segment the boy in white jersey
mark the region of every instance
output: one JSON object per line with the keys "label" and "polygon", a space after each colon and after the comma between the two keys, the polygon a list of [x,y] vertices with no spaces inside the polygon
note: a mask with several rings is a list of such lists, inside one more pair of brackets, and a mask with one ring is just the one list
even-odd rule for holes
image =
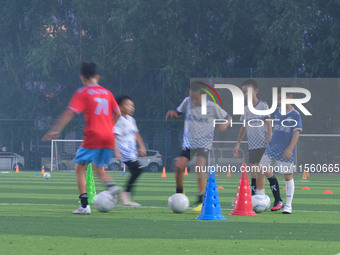
{"label": "boy in white jersey", "polygon": [[[145,156],[146,152],[142,137],[140,135],[134,118],[132,117],[134,113],[134,104],[131,98],[124,95],[117,98],[117,102],[120,108],[121,116],[116,123],[114,131],[115,131],[116,141],[115,154],[117,159],[123,161],[128,167],[131,174],[130,178],[127,183],[125,189],[121,194],[122,202],[124,206],[129,206],[136,207],[141,205],[131,200],[131,193],[133,189],[135,182],[142,172],[142,169],[138,160],[138,154],[141,156]],[[138,144],[139,149],[137,152],[137,145]]]}
{"label": "boy in white jersey", "polygon": [[[272,136],[272,132],[271,121],[265,121],[271,117],[267,115],[257,115],[249,111],[248,104],[244,109],[244,115],[241,116],[240,121],[246,123],[241,126],[236,144],[233,153],[234,157],[238,157],[238,153],[240,145],[246,133],[247,133],[248,142],[249,158],[251,173],[251,185],[252,195],[255,195],[256,186],[256,182],[264,182],[264,178],[256,179],[256,174],[259,170],[258,166],[261,159]],[[251,78],[242,82],[242,89],[246,99],[248,100],[248,88],[252,87],[252,103],[257,110],[267,110],[268,107],[267,103],[257,98],[257,94],[259,91],[257,82]],[[272,172],[265,172],[265,174],[268,179],[275,200],[271,210],[275,211],[280,209],[284,206],[280,194],[278,180]]]}
{"label": "boy in white jersey", "polygon": [[[286,104],[286,115],[282,115],[280,106],[274,111],[274,130],[273,135],[265,152],[260,162],[260,165],[262,172],[268,171],[272,172],[272,168],[276,168],[273,170],[284,174],[284,177],[286,185],[286,203],[283,209],[283,214],[292,214],[292,203],[295,187],[293,176],[294,168],[296,145],[298,141],[299,135],[302,130],[302,124],[301,115],[290,104]],[[278,105],[281,106],[281,87],[278,87]],[[287,94],[287,98],[293,98],[293,94]],[[263,189],[263,185],[261,188],[258,184],[256,189]],[[290,87],[288,86],[281,86],[284,87]]]}
{"label": "boy in white jersey", "polygon": [[[167,113],[166,118],[179,118],[185,115],[185,121],[183,139],[182,151],[176,162],[175,170],[176,176],[176,193],[183,193],[183,183],[184,169],[190,158],[197,156],[196,166],[200,169],[203,169],[206,163],[210,149],[211,150],[214,133],[215,128],[214,128],[213,123],[214,119],[225,119],[229,122],[218,126],[220,131],[225,131],[231,122],[231,116],[219,106],[211,101],[207,101],[207,114],[203,115],[202,112],[202,88],[206,88],[202,83],[197,81],[190,84],[189,97],[185,98],[176,111],[171,110]],[[195,212],[201,212],[206,182],[206,174],[202,171],[197,171],[198,195],[196,206],[193,210]]]}

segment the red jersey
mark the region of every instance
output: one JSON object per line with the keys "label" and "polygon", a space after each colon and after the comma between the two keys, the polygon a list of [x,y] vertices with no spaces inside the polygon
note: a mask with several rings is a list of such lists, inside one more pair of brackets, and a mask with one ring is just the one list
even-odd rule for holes
{"label": "red jersey", "polygon": [[69,109],[78,114],[83,113],[86,123],[84,131],[84,140],[81,146],[88,149],[100,149],[105,148],[110,149],[114,148],[113,116],[119,108],[114,98],[112,93],[108,90],[96,84],[91,84],[77,90],[73,96],[68,106]]}

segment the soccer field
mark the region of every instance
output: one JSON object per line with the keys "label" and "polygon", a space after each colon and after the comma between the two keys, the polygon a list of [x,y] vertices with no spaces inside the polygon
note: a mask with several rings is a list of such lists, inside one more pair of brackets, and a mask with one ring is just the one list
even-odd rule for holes
{"label": "soccer field", "polygon": [[[74,172],[53,172],[51,179],[45,180],[40,173],[37,177],[37,172],[0,173],[0,254],[161,254],[340,254],[340,175],[325,176],[313,175],[306,181],[297,176],[295,197],[293,203],[293,215],[284,215],[279,212],[264,212],[256,217],[230,216],[231,202],[235,199],[239,178],[236,174],[230,178],[223,176],[217,176],[217,185],[225,188],[219,190],[222,212],[227,221],[200,221],[194,219],[199,215],[188,210],[183,214],[173,214],[167,207],[167,199],[175,190],[174,174],[167,174],[167,178],[161,178],[161,174],[146,173],[139,179],[135,201],[143,204],[142,208],[133,208],[119,207],[108,213],[99,213],[92,207],[92,215],[72,215],[71,211],[78,207],[77,190]],[[193,174],[185,177],[185,191],[191,202],[195,201],[196,181]],[[129,174],[111,173],[121,186],[126,180]],[[277,176],[280,182],[283,197],[285,196],[284,183],[281,176]],[[97,193],[104,189],[100,182],[96,180]],[[334,194],[322,194],[328,188]],[[272,197],[266,182],[266,193]],[[302,190],[306,185],[311,190]]]}

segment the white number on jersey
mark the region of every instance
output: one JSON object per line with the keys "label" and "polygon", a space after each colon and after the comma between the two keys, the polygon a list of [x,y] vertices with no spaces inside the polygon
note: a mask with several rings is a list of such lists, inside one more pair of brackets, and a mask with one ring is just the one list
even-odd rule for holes
{"label": "white number on jersey", "polygon": [[108,101],[107,99],[99,98],[94,98],[94,100],[98,103],[96,108],[95,113],[96,115],[100,115],[102,112],[106,115],[108,115]]}

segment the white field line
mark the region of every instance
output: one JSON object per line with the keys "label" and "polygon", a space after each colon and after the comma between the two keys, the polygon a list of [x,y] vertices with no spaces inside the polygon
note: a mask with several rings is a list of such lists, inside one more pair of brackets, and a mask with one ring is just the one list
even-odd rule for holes
{"label": "white field line", "polygon": [[[43,204],[25,203],[0,203],[0,206],[68,206],[70,205],[60,204]],[[322,213],[339,213],[340,211],[320,211],[302,210],[295,210],[293,211],[300,212],[305,212]],[[155,206],[142,206],[137,208],[148,209],[166,209],[169,207]],[[221,210],[226,211],[230,211],[234,209],[232,208],[221,208]],[[117,207],[128,208],[130,207],[126,207],[119,204]],[[189,209],[192,209],[190,206]]]}

